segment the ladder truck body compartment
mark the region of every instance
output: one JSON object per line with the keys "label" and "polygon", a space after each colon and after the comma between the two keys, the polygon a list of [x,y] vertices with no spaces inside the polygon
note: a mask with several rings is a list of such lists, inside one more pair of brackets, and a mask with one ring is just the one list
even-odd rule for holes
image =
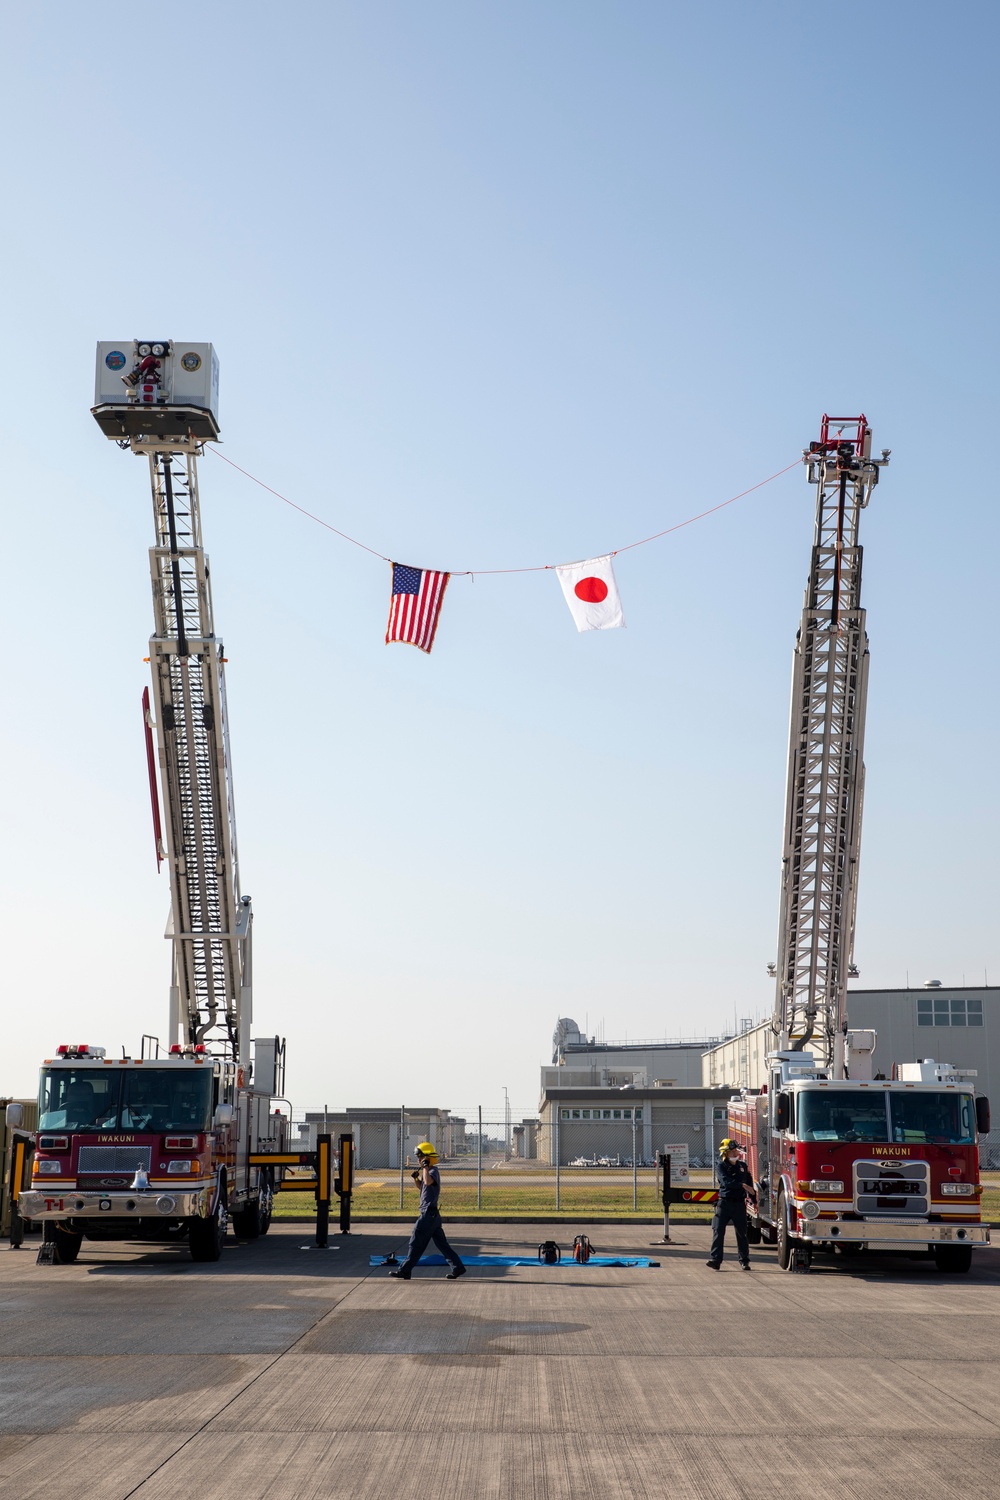
{"label": "ladder truck body compartment", "polygon": [[978,1135],[989,1107],[968,1082],[946,1065],[904,1065],[901,1079],[857,1080],[831,1077],[808,1053],[778,1053],[770,1059],[770,1085],[756,1094],[744,1090],[729,1105],[729,1131],[743,1148],[759,1194],[750,1226],[778,1248],[782,1269],[805,1269],[814,1251],[855,1253],[863,1249],[933,1254],[941,1270],[968,1270],[973,1246],[990,1244],[990,1228],[981,1222]]}

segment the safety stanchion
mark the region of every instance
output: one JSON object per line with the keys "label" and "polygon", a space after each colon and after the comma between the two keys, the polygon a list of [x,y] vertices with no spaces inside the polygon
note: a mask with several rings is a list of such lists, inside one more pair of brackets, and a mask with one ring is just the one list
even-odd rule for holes
{"label": "safety stanchion", "polygon": [[316,1193],[317,1209],[316,1246],[320,1248],[326,1248],[328,1244],[329,1216],[331,1193],[332,1154],[330,1134],[317,1134],[317,1167]]}
{"label": "safety stanchion", "polygon": [[20,1191],[25,1185],[25,1176],[26,1166],[33,1141],[32,1137],[15,1133],[12,1141],[8,1182],[10,1202],[9,1244],[12,1249],[18,1249],[23,1245],[24,1231],[24,1223],[19,1210],[18,1199]]}
{"label": "safety stanchion", "polygon": [[354,1158],[354,1138],[352,1133],[342,1133],[339,1138],[339,1175],[334,1183],[334,1189],[340,1201],[339,1220],[339,1232],[343,1235],[349,1234],[351,1225],[351,1206],[353,1186]]}

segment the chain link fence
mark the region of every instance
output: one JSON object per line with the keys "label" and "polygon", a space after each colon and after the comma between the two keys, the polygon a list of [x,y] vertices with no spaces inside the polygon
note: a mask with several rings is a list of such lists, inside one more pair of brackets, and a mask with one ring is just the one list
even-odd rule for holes
{"label": "chain link fence", "polygon": [[[671,1145],[687,1145],[694,1183],[712,1185],[711,1142],[706,1143],[704,1109],[693,1109],[682,1119],[674,1110],[668,1127],[642,1117],[642,1109],[615,1107],[604,1112],[554,1109],[550,1117],[520,1115],[513,1110],[477,1107],[460,1110],[337,1111],[311,1108],[293,1112],[292,1145],[306,1151],[314,1148],[316,1132],[326,1130],[336,1139],[349,1132],[354,1140],[356,1170],[352,1209],[355,1216],[413,1215],[419,1194],[412,1176],[418,1165],[417,1146],[429,1140],[438,1151],[442,1182],[442,1210],[450,1219],[476,1213],[531,1218],[555,1214],[617,1217],[636,1214],[656,1220],[663,1213],[655,1153]],[[284,1194],[281,1201],[285,1212],[295,1212],[294,1195]]]}

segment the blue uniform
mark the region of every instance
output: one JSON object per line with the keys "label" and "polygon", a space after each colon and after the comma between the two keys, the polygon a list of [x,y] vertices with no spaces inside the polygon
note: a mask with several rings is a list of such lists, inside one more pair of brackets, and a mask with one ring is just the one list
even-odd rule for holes
{"label": "blue uniform", "polygon": [[439,1171],[435,1166],[428,1169],[429,1182],[421,1183],[421,1191],[419,1216],[412,1230],[406,1257],[400,1266],[400,1273],[408,1274],[420,1259],[431,1241],[454,1269],[464,1266],[460,1258],[450,1245],[445,1235],[438,1207],[441,1189]]}
{"label": "blue uniform", "polygon": [[749,1245],[747,1235],[746,1204],[745,1188],[753,1189],[753,1179],[745,1163],[738,1161],[731,1161],[724,1157],[719,1161],[719,1197],[713,1223],[713,1235],[709,1259],[712,1264],[718,1265],[723,1259],[725,1231],[727,1224],[732,1223],[736,1238],[739,1259],[742,1265],[749,1265]]}

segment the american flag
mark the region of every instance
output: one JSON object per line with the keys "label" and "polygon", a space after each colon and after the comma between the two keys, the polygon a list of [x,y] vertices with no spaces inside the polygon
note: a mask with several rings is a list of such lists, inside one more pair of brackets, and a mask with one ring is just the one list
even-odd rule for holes
{"label": "american flag", "polygon": [[409,643],[428,653],[432,649],[444,594],[450,575],[446,572],[424,570],[393,562],[393,584],[386,640],[387,644],[395,641]]}

